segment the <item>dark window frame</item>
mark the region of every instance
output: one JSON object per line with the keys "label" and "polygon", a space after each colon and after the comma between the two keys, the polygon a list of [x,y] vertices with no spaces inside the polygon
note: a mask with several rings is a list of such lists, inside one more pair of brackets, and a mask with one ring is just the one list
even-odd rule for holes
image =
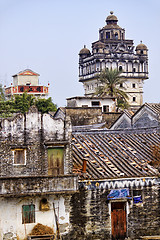
{"label": "dark window frame", "polygon": [[91,103],[92,107],[99,107],[100,105],[100,101],[92,101]]}
{"label": "dark window frame", "polygon": [[133,102],[136,102],[136,97],[133,97]]}
{"label": "dark window frame", "polygon": [[103,112],[105,113],[109,112],[109,105],[103,105]]}
{"label": "dark window frame", "polygon": [[106,32],[106,39],[110,39],[110,32]]}
{"label": "dark window frame", "polygon": [[119,66],[119,71],[122,71],[123,70],[122,66]]}
{"label": "dark window frame", "polygon": [[29,204],[31,205],[23,205],[22,208],[22,224],[36,223],[35,222],[35,205],[33,204]]}
{"label": "dark window frame", "polygon": [[17,149],[12,149],[13,153],[13,164],[16,165],[26,165],[26,149],[24,149],[19,148]]}

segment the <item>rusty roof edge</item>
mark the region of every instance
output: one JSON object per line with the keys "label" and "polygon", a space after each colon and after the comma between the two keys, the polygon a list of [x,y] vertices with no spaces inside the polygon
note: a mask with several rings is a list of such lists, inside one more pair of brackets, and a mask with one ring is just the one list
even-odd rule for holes
{"label": "rusty roof edge", "polygon": [[148,128],[149,127],[144,128],[140,128],[132,129],[134,128],[120,129],[113,129],[115,130],[107,129],[100,129],[96,130],[98,129],[92,130],[94,129],[88,130],[83,130],[85,129],[79,130],[72,131],[73,136],[75,133],[75,135],[82,134],[97,134],[101,133],[99,134],[107,133],[111,134],[115,133],[119,134],[120,133],[126,134],[131,133],[160,133],[160,126],[156,127],[152,127]]}

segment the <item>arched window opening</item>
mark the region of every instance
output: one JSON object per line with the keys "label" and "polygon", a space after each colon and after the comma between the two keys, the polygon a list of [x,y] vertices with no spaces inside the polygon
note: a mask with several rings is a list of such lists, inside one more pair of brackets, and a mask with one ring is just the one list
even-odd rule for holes
{"label": "arched window opening", "polygon": [[106,39],[110,39],[110,32],[106,32]]}
{"label": "arched window opening", "polygon": [[122,71],[122,66],[119,66],[119,71]]}
{"label": "arched window opening", "polygon": [[115,39],[118,40],[118,33],[115,33]]}

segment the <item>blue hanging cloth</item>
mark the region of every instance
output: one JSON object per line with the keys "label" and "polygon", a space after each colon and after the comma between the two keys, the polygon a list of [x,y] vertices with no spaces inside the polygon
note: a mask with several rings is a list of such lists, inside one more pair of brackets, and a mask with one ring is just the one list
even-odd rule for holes
{"label": "blue hanging cloth", "polygon": [[115,189],[111,190],[107,197],[107,200],[118,199],[124,198],[131,199],[131,197],[129,195],[129,189]]}
{"label": "blue hanging cloth", "polygon": [[135,204],[138,203],[142,203],[142,196],[135,196],[134,198],[133,196],[133,201]]}

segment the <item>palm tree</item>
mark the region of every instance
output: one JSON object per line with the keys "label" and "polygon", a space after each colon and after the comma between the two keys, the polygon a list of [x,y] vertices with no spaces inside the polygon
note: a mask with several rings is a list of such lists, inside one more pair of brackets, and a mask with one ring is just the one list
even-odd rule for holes
{"label": "palm tree", "polygon": [[97,87],[95,93],[93,94],[101,97],[108,96],[115,97],[117,100],[117,102],[125,103],[126,108],[127,106],[127,101],[128,97],[125,91],[124,91],[125,89],[123,85],[124,82],[126,82],[126,80],[121,78],[120,74],[123,72],[115,69],[109,69],[105,68],[97,77],[98,83],[99,86]]}

